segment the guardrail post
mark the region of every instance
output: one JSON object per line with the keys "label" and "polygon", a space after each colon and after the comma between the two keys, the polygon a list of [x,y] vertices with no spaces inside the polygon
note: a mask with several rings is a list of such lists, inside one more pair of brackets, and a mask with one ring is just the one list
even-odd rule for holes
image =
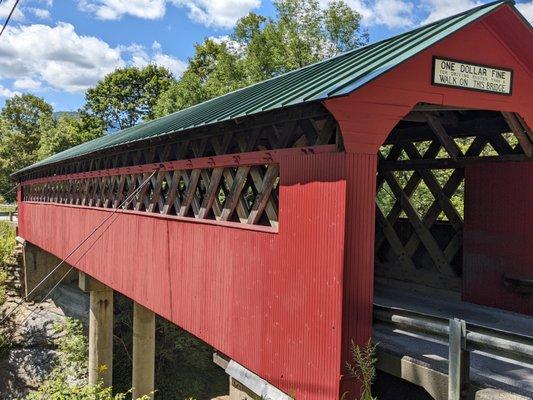
{"label": "guardrail post", "polygon": [[463,400],[467,399],[469,381],[470,355],[466,348],[466,321],[453,318],[449,320],[449,369],[448,400]]}

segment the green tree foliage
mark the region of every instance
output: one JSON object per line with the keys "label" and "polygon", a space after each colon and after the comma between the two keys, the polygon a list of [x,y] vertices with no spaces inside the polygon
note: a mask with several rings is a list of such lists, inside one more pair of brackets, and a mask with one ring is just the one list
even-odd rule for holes
{"label": "green tree foliage", "polygon": [[[155,395],[156,399],[173,400],[181,400],[190,398],[201,399],[210,399],[228,392],[228,378],[225,372],[212,361],[213,348],[163,318],[156,317],[155,382],[156,391]],[[113,349],[114,353],[113,380],[116,391],[121,392],[126,391],[131,386],[132,322],[133,309],[132,301],[124,296],[115,293],[114,302],[114,342]]]}
{"label": "green tree foliage", "polygon": [[155,116],[162,116],[234,90],[310,64],[332,56],[341,52],[356,48],[368,41],[368,34],[360,28],[361,15],[340,0],[331,2],[326,8],[322,8],[317,0],[278,0],[274,2],[276,9],[276,16],[272,19],[253,13],[239,19],[229,40],[217,41],[206,39],[203,43],[196,46],[194,55],[189,61],[189,66],[180,80],[161,96],[154,109]]}
{"label": "green tree foliage", "polygon": [[[6,193],[13,187],[13,183],[8,175],[18,170],[37,161],[41,130],[41,125],[42,121],[52,117],[52,107],[41,98],[35,96],[30,94],[23,94],[25,95],[15,96],[8,100],[0,113],[0,193]],[[9,201],[15,198],[15,192],[5,198]]]}
{"label": "green tree foliage", "polygon": [[118,69],[108,75],[93,88],[87,90],[85,97],[86,103],[82,111],[84,115],[95,117],[101,121],[106,130],[124,129],[132,126],[145,119],[154,118],[153,108],[160,95],[168,89],[175,81],[171,73],[165,67],[150,65],[143,68],[129,67]]}
{"label": "green tree foliage", "polygon": [[96,138],[102,135],[102,128],[96,119],[86,116],[82,117],[65,114],[55,118],[48,118],[42,121],[40,128],[41,132],[38,153],[38,158],[43,159],[62,151],[77,145]]}
{"label": "green tree foliage", "polygon": [[6,221],[0,221],[0,307],[6,300],[6,284],[8,277],[7,271],[5,269],[6,265],[14,262],[14,252],[16,244],[15,235],[15,228]]}

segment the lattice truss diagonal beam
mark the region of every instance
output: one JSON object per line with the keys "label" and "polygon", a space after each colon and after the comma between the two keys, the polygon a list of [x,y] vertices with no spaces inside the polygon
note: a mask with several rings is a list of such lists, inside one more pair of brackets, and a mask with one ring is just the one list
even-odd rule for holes
{"label": "lattice truss diagonal beam", "polygon": [[421,110],[410,113],[393,131],[379,153],[379,168],[377,180],[376,237],[376,268],[378,275],[402,279],[407,278],[422,283],[449,287],[460,285],[463,223],[464,165],[470,162],[497,161],[530,161],[531,131],[517,114],[460,110],[432,109],[425,105]]}
{"label": "lattice truss diagonal beam", "polygon": [[[232,221],[247,224],[258,224],[276,227],[278,222],[277,193],[279,182],[279,166],[274,163],[270,164],[207,168],[181,169],[169,171],[159,171],[129,202],[124,205],[122,209],[135,211],[221,221]],[[149,177],[151,173],[134,173],[121,175],[105,176],[83,179],[69,179],[64,181],[36,183],[24,187],[23,201],[54,203],[113,209],[129,196]]]}

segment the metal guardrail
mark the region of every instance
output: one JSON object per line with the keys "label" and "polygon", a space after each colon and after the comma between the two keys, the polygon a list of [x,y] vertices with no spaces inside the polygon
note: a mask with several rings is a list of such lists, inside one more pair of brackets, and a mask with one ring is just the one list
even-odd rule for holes
{"label": "metal guardrail", "polygon": [[15,212],[9,211],[7,212],[0,212],[0,217],[8,217],[9,221],[13,222],[15,216],[16,217],[18,218],[18,212]]}
{"label": "metal guardrail", "polygon": [[450,319],[399,308],[374,305],[374,320],[381,322],[398,326],[407,331],[413,331],[434,337],[449,342],[449,376],[448,400],[461,400],[466,398],[468,392],[469,364],[470,352],[476,350],[526,363],[533,363],[533,336],[525,335],[492,328],[472,323],[468,323],[459,319]]}

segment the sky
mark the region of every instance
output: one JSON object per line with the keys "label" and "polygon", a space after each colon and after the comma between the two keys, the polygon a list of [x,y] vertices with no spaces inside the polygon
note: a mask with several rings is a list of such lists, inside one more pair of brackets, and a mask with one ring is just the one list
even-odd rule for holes
{"label": "sky", "polygon": [[[229,34],[237,20],[251,11],[270,16],[275,15],[272,0],[21,0],[8,27],[0,39],[0,106],[12,95],[29,92],[44,98],[58,111],[75,111],[84,104],[84,91],[116,68],[131,65],[142,66],[152,63],[167,66],[178,78],[185,68],[187,60],[194,53],[194,45],[208,37],[223,37]],[[364,27],[369,31],[371,43],[487,2],[480,0],[344,0],[362,14]],[[533,0],[520,0],[516,5],[529,21],[533,21]],[[2,24],[16,0],[0,0],[0,20]],[[320,0],[325,5],[328,0]]]}

